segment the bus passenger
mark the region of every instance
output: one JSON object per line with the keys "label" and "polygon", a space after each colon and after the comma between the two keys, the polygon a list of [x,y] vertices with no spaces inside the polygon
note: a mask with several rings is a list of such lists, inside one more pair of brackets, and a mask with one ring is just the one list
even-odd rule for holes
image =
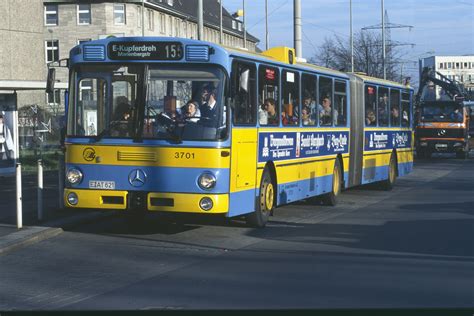
{"label": "bus passenger", "polygon": [[[337,122],[338,114],[337,110],[333,110],[331,107],[331,101],[329,97],[325,96],[322,100],[322,106],[319,107],[320,111],[319,113],[320,121],[320,125],[333,125],[331,124],[337,125]],[[331,121],[331,117],[332,115],[332,119]]]}
{"label": "bus passenger", "polygon": [[387,126],[388,124],[388,115],[387,111],[388,103],[388,98],[387,94],[384,94],[379,100],[378,109],[378,113],[379,125],[382,126]]}
{"label": "bus passenger", "polygon": [[310,118],[314,121],[316,121],[317,115],[317,108],[316,103],[312,98],[312,97],[308,95],[304,97],[303,102],[303,106],[305,106],[309,108]]}
{"label": "bus passenger", "polygon": [[306,105],[302,107],[302,121],[303,125],[316,125],[313,123],[315,123],[311,116],[310,112],[310,108]]}
{"label": "bus passenger", "polygon": [[282,124],[285,125],[294,125],[298,123],[298,117],[295,115],[293,115],[293,105],[291,104],[284,104],[281,116],[282,116]]}
{"label": "bus passenger", "polygon": [[187,121],[196,122],[200,119],[199,118],[201,115],[197,101],[191,100],[186,103],[186,105],[182,107],[181,111],[183,114],[183,118],[189,120]]}
{"label": "bus passenger", "polygon": [[399,111],[398,107],[394,106],[392,106],[391,111],[391,126],[398,126],[400,123]]}
{"label": "bus passenger", "polygon": [[373,110],[368,110],[366,114],[366,125],[369,126],[375,126],[376,124],[376,118],[375,114]]}
{"label": "bus passenger", "polygon": [[267,98],[264,103],[266,111],[267,111],[267,124],[270,125],[278,125],[278,118],[276,110],[275,100],[272,98]]}
{"label": "bus passenger", "polygon": [[268,111],[267,113],[266,109],[265,102],[264,105],[263,103],[259,109],[258,115],[259,117],[259,124],[262,125],[267,125],[268,123]]}

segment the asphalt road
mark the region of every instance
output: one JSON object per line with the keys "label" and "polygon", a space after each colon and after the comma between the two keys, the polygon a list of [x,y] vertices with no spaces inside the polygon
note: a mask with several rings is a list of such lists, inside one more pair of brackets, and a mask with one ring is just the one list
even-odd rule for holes
{"label": "asphalt road", "polygon": [[474,306],[474,159],[463,161],[446,156],[416,163],[414,173],[398,180],[396,187],[390,192],[381,191],[375,186],[352,189],[343,193],[340,204],[336,207],[327,207],[308,202],[296,203],[277,209],[268,226],[262,230],[246,228],[241,221],[227,222],[211,218],[199,219],[189,218],[179,223],[151,214],[140,229],[127,224],[124,216],[117,216],[79,227],[53,238],[0,257],[0,310],[25,309],[107,310],[200,309],[365,308],[453,308]]}

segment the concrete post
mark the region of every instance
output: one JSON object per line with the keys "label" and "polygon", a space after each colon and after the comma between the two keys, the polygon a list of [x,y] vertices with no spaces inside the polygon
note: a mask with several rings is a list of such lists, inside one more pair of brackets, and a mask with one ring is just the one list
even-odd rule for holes
{"label": "concrete post", "polygon": [[21,229],[23,225],[22,224],[22,186],[21,163],[17,163],[16,166],[16,197],[17,227],[19,229]]}
{"label": "concrete post", "polygon": [[302,58],[302,46],[301,15],[301,0],[294,0],[294,46],[296,53],[296,57],[301,58]]}
{"label": "concrete post", "polygon": [[37,202],[38,220],[41,221],[43,220],[43,169],[42,160],[38,159],[37,163],[38,169],[38,177],[37,198]]}
{"label": "concrete post", "polygon": [[198,10],[197,14],[198,24],[198,40],[204,40],[203,37],[203,0],[198,0]]}

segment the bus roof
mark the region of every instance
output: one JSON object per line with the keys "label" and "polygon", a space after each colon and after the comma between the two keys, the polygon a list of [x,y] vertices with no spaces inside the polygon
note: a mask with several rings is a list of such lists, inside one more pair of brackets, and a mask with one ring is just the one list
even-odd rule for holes
{"label": "bus roof", "polygon": [[[301,62],[297,61],[291,64],[272,53],[279,49],[287,51],[295,51],[291,48],[285,47],[277,47],[261,53],[251,52],[246,50],[233,47],[229,47],[210,42],[184,38],[166,37],[111,37],[105,39],[95,40],[83,43],[71,49],[70,58],[71,64],[78,62],[85,62],[85,60],[76,56],[77,52],[81,52],[76,48],[91,45],[103,45],[105,51],[108,43],[116,41],[119,42],[154,42],[180,42],[184,45],[191,45],[202,44],[210,46],[219,51],[221,56],[225,54],[229,56],[239,57],[252,60],[258,62],[266,62],[281,67],[286,67],[301,71],[316,72],[324,75],[334,76],[348,80],[351,76],[355,76],[361,79],[365,82],[395,87],[405,89],[413,89],[408,86],[403,85],[399,83],[387,80],[376,78],[361,74],[347,73],[316,65],[305,62]],[[106,55],[106,51],[102,52]],[[104,62],[106,58],[104,57]]]}
{"label": "bus roof", "polygon": [[361,79],[365,82],[369,83],[373,83],[379,85],[383,85],[395,87],[403,89],[406,89],[413,90],[413,88],[409,86],[404,85],[397,82],[392,81],[379,78],[371,77],[364,74],[356,73],[355,73],[351,75],[353,75]]}

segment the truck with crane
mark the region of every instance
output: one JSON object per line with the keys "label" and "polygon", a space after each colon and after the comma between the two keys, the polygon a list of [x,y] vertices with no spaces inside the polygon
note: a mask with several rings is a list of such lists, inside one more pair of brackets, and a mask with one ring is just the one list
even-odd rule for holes
{"label": "truck with crane", "polygon": [[470,101],[471,96],[465,89],[463,85],[456,81],[448,78],[442,74],[426,67],[421,72],[419,89],[415,97],[415,104],[416,110],[415,121],[415,140],[416,154],[418,158],[430,158],[432,153],[455,153],[457,158],[469,158],[469,149],[474,148],[474,144],[471,139],[474,134],[474,129],[470,125],[474,107],[474,102]]}

